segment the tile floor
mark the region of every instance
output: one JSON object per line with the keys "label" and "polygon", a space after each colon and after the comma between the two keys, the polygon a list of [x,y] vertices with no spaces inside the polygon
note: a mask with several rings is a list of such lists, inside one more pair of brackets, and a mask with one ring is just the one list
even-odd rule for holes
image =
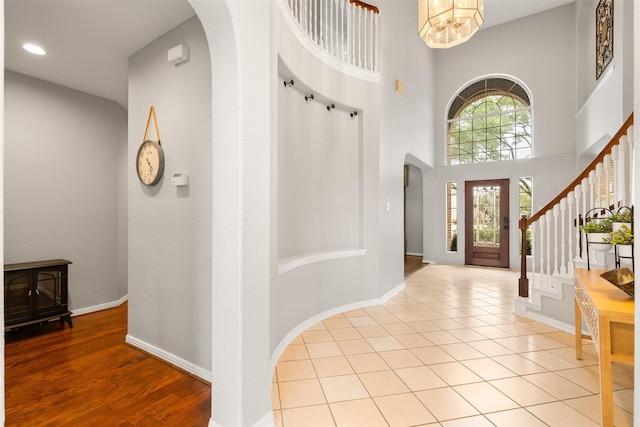
{"label": "tile floor", "polygon": [[[573,335],[513,314],[518,274],[510,270],[428,265],[405,280],[406,288],[381,305],[350,311],[328,318],[305,331],[288,346],[277,365],[272,384],[273,408],[277,426],[291,427],[338,426],[357,427],[395,426],[497,427],[530,426],[587,427],[600,425],[598,361],[594,345],[584,339],[584,360],[575,359]],[[614,365],[614,414],[616,427],[633,426],[633,367]]]}

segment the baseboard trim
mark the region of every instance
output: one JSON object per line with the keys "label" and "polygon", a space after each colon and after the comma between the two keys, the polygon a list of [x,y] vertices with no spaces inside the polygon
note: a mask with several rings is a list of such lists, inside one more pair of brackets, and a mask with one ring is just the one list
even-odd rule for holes
{"label": "baseboard trim", "polygon": [[212,372],[204,369],[173,354],[170,353],[144,341],[127,334],[125,338],[125,342],[147,353],[172,365],[186,372],[187,373],[205,381],[211,383],[212,379]]}
{"label": "baseboard trim", "polygon": [[[252,425],[252,427],[275,427],[275,420],[273,415],[273,411],[271,411],[262,418]],[[222,425],[217,423],[211,419],[210,419],[207,427],[225,427]]]}
{"label": "baseboard trim", "polygon": [[270,363],[272,373],[275,369],[276,365],[282,354],[291,342],[303,332],[311,326],[329,317],[348,311],[376,305],[383,304],[406,286],[404,281],[380,297],[375,299],[365,300],[340,306],[320,313],[310,318],[293,328],[281,341],[274,351],[272,355]]}
{"label": "baseboard trim", "polygon": [[72,310],[72,317],[75,316],[87,314],[112,308],[118,307],[128,301],[128,294],[118,300],[106,303],[96,305]]}

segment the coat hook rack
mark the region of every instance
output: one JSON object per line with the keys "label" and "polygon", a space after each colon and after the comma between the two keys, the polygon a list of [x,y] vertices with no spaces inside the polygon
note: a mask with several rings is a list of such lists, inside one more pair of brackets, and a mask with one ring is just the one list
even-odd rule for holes
{"label": "coat hook rack", "polygon": [[335,108],[335,104],[331,103],[333,104],[327,105],[327,110],[330,111]]}
{"label": "coat hook rack", "polygon": [[310,94],[310,95],[305,96],[305,101],[313,100],[314,98],[314,94]]}
{"label": "coat hook rack", "polygon": [[289,81],[285,81],[283,82],[284,84],[285,89],[288,86],[293,86],[294,84],[294,80],[292,79]]}
{"label": "coat hook rack", "polygon": [[354,112],[350,113],[350,117],[354,118],[353,117],[358,115],[357,111],[352,111]]}

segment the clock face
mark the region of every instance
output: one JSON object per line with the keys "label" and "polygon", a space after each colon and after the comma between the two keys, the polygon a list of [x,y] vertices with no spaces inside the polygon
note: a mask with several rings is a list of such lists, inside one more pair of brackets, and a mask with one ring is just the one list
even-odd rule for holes
{"label": "clock face", "polygon": [[136,160],[136,168],[139,179],[144,185],[151,186],[157,184],[162,177],[164,169],[164,154],[162,148],[158,142],[151,140],[146,140],[139,148]]}

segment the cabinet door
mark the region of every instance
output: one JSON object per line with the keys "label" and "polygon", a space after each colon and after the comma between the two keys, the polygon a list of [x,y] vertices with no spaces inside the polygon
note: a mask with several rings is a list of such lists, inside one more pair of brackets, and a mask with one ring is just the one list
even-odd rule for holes
{"label": "cabinet door", "polygon": [[66,287],[66,282],[67,278],[66,271],[66,266],[56,266],[58,267],[41,268],[34,271],[35,289],[35,296],[34,315],[37,317],[52,315],[65,312],[67,308]]}
{"label": "cabinet door", "polygon": [[28,271],[15,271],[11,272],[5,272],[5,323],[8,324],[30,320],[31,316],[30,303],[30,279],[31,273]]}

